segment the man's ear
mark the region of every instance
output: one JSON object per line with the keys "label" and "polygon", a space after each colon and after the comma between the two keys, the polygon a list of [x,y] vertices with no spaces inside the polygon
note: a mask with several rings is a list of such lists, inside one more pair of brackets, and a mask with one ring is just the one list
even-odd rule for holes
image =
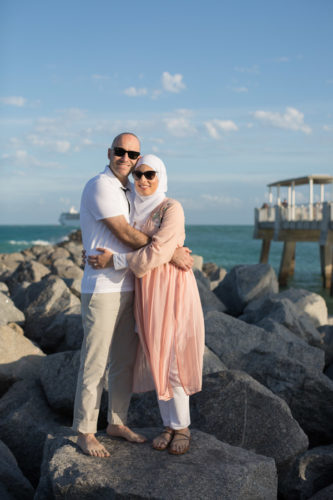
{"label": "man's ear", "polygon": [[108,148],[108,158],[110,161],[111,157],[111,148]]}

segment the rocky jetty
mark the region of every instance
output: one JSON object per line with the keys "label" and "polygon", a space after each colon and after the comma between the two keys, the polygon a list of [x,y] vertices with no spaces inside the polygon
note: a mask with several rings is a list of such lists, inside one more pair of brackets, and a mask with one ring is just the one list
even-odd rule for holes
{"label": "rocky jetty", "polygon": [[0,254],[0,497],[6,499],[32,499],[43,500],[67,498],[78,499],[142,498],[167,499],[278,500],[333,499],[333,327],[324,300],[318,295],[305,290],[289,289],[280,293],[274,270],[266,264],[236,266],[228,272],[213,263],[204,263],[202,257],[195,256],[195,273],[205,317],[206,343],[202,392],[191,397],[192,439],[190,453],[177,457],[151,449],[151,441],[162,425],[154,392],[133,395],[129,413],[129,424],[148,437],[148,443],[139,446],[117,439],[109,439],[105,433],[108,386],[104,388],[99,421],[99,437],[111,454],[111,459],[92,458],[82,454],[76,445],[76,437],[70,429],[83,333],[80,314],[80,281],[82,277],[80,232],[74,232],[67,241],[53,246],[35,246],[20,253]]}

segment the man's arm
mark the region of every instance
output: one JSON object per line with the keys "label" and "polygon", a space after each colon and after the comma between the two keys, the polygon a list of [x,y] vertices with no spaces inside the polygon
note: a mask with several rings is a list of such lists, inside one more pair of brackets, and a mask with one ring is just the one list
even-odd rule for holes
{"label": "man's arm", "polygon": [[123,215],[102,219],[102,221],[115,236],[123,243],[135,250],[140,248],[148,244],[152,240],[147,235],[138,230],[134,228],[128,223]]}

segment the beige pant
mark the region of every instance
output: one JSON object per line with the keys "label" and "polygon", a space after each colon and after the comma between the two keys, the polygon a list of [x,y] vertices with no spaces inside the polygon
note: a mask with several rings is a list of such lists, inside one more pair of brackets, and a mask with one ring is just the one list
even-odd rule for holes
{"label": "beige pant", "polygon": [[112,424],[125,424],[132,391],[133,371],[137,349],[138,337],[134,330],[134,321],[133,308],[134,292],[117,292],[113,293],[82,294],[81,301],[84,336],[81,351],[81,359],[76,392],[74,410],[73,429],[83,433],[95,433],[97,429],[97,422],[106,369],[108,368],[108,385],[109,391],[108,422]]}

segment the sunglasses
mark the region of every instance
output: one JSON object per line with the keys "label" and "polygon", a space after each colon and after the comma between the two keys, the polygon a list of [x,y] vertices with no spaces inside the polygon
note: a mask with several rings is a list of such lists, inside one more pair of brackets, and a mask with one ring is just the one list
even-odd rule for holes
{"label": "sunglasses", "polygon": [[140,180],[143,175],[147,180],[152,180],[155,178],[156,172],[154,171],[147,171],[143,172],[139,171],[133,171],[132,174],[135,180]]}
{"label": "sunglasses", "polygon": [[120,147],[114,147],[113,150],[115,155],[119,157],[123,157],[127,152],[129,158],[132,160],[133,160],[137,159],[140,155],[140,152],[132,151],[128,151]]}

